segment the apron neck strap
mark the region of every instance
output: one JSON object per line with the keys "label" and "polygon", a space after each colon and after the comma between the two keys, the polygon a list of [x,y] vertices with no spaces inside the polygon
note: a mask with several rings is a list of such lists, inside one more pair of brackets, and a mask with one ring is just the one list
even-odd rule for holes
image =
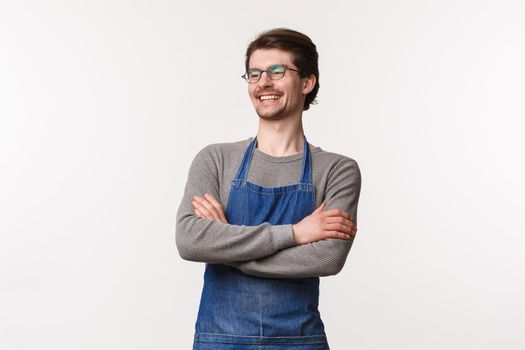
{"label": "apron neck strap", "polygon": [[[300,183],[312,183],[311,168],[311,154],[306,137],[304,135],[304,141],[302,163],[301,172]],[[246,180],[256,144],[257,140],[257,137],[255,137],[250,143],[244,154],[242,161],[236,176],[236,179],[242,180]]]}
{"label": "apron neck strap", "polygon": [[251,160],[252,159],[256,143],[257,138],[255,137],[250,143],[244,154],[241,164],[241,165],[238,170],[236,177],[236,179],[245,180],[247,179],[248,170],[250,166]]}
{"label": "apron neck strap", "polygon": [[312,182],[311,169],[311,154],[308,143],[305,135],[304,137],[303,155],[302,162],[302,169],[301,174],[300,183],[306,183],[311,184]]}

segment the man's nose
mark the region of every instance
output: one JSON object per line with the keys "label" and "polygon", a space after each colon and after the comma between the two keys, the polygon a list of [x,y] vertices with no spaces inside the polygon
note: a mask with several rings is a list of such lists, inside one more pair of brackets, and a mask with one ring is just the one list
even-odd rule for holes
{"label": "man's nose", "polygon": [[[258,85],[261,86],[266,86],[271,85],[272,80],[270,77],[269,73],[266,71],[262,71],[261,74],[261,76],[258,82]],[[264,74],[265,72],[266,74],[266,75]]]}

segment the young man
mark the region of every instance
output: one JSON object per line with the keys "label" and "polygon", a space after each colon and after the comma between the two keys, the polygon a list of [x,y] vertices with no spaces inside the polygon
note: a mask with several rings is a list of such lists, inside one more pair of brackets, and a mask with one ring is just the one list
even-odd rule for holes
{"label": "young man", "polygon": [[306,35],[287,29],[280,28],[261,33],[249,46],[246,53],[246,74],[242,76],[248,83],[248,92],[259,118],[259,126],[256,137],[237,142],[209,145],[199,152],[192,163],[184,195],[177,216],[177,246],[182,259],[207,263],[194,340],[194,349],[260,349],[267,344],[273,350],[289,349],[314,350],[329,349],[324,327],[318,310],[319,276],[335,275],[342,269],[356,233],[356,216],[361,180],[358,164],[350,158],[307,144],[302,125],[302,114],[315,99],[319,86],[318,57],[316,47]]}

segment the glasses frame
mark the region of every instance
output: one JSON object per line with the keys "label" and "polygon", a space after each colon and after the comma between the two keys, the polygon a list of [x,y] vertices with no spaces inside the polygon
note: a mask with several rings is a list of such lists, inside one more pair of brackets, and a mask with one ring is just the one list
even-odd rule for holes
{"label": "glasses frame", "polygon": [[[266,72],[268,76],[269,76],[271,80],[279,80],[283,78],[286,74],[287,69],[288,70],[295,71],[295,72],[300,73],[300,71],[289,67],[285,65],[273,65],[267,68],[268,69],[263,70],[256,68],[250,69],[253,70],[258,70],[260,73],[259,78],[255,81],[251,82],[249,81],[248,72],[247,72],[241,76],[246,82],[250,84],[254,84],[258,82],[261,78],[263,74],[262,73]],[[270,70],[275,67],[283,67],[284,69],[283,75],[281,77],[277,78],[272,77]]]}

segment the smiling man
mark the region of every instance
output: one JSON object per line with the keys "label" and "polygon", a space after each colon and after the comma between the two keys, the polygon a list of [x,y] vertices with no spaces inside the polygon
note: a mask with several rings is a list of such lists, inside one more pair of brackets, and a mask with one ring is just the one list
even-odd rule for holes
{"label": "smiling man", "polygon": [[259,119],[256,137],[237,142],[208,145],[198,153],[191,165],[184,195],[177,214],[176,242],[181,258],[205,263],[204,284],[195,329],[193,349],[266,349],[279,350],[290,349],[313,350],[330,349],[318,308],[320,276],[336,275],[342,269],[356,233],[356,216],[361,183],[359,168],[354,159],[324,150],[308,143],[303,130],[302,115],[314,101],[319,88],[318,53],[315,45],[306,35],[289,29],[278,28],[262,33],[247,47],[244,79],[248,82],[248,92]]}

